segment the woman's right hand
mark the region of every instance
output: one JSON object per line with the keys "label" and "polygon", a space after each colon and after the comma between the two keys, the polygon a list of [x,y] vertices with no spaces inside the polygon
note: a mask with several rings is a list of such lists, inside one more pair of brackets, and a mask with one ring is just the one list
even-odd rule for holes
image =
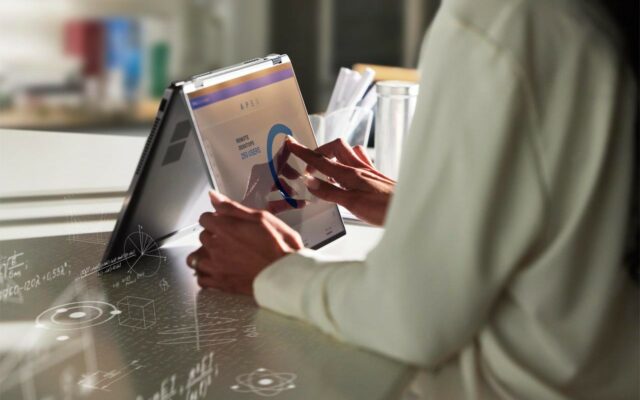
{"label": "woman's right hand", "polygon": [[286,144],[291,152],[308,164],[307,171],[312,172],[316,170],[331,178],[327,181],[306,175],[305,182],[310,192],[319,198],[339,204],[364,221],[379,226],[383,225],[388,206],[392,197],[396,182],[375,169],[362,146],[351,147],[342,139],[338,139],[312,150],[302,145],[293,139],[289,137]]}

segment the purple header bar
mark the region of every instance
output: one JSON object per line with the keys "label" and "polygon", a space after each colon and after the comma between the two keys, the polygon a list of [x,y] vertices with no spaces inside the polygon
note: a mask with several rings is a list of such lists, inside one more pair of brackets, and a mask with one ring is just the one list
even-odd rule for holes
{"label": "purple header bar", "polygon": [[289,68],[283,70],[277,71],[262,77],[240,83],[234,86],[228,87],[216,92],[196,97],[190,100],[190,104],[193,110],[195,110],[214,103],[263,87],[289,78],[293,77],[293,70]]}

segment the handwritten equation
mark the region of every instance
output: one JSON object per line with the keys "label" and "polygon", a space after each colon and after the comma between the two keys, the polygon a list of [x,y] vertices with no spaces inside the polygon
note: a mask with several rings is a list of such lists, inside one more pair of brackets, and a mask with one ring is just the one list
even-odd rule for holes
{"label": "handwritten equation", "polygon": [[81,380],[77,383],[81,386],[90,389],[95,389],[105,391],[110,391],[109,387],[116,382],[126,377],[139,369],[144,368],[144,366],[140,364],[138,360],[134,360],[123,368],[107,371],[107,372],[99,370],[87,375],[83,375]]}
{"label": "handwritten equation", "polygon": [[13,252],[15,253],[11,256],[6,257],[0,256],[0,284],[21,277],[24,271],[28,268],[27,264],[20,259],[24,256],[23,252],[19,253]]}
{"label": "handwritten equation", "polygon": [[191,368],[189,372],[185,383],[179,383],[177,379],[177,374],[172,374],[170,377],[163,379],[158,390],[149,397],[138,395],[135,400],[171,400],[180,398],[186,400],[201,400],[205,398],[209,388],[212,384],[212,379],[218,375],[218,367],[216,363],[214,366],[214,352],[211,352],[202,357],[201,361]]}
{"label": "handwritten equation", "polygon": [[118,288],[123,287],[125,288],[136,283],[139,279],[143,278],[143,276],[144,275],[133,272],[129,272],[128,274],[116,281],[112,283],[112,287],[114,288]]}
{"label": "handwritten equation", "polygon": [[89,267],[83,268],[80,272],[79,276],[75,278],[78,280],[83,279],[91,275],[98,273],[107,273],[111,271],[119,269],[124,261],[125,261],[136,256],[135,251],[126,252],[119,256],[114,258]]}
{"label": "handwritten equation", "polygon": [[[16,283],[16,277],[23,277],[22,272],[18,275],[14,274],[12,278],[8,278],[0,282],[0,302],[15,302],[22,303],[23,296],[27,293],[42,286],[47,283],[52,282],[62,277],[70,275],[70,268],[67,262],[42,273],[37,273]],[[7,265],[20,265],[19,264],[4,264],[0,268],[3,272],[6,270],[8,275],[11,270]]]}

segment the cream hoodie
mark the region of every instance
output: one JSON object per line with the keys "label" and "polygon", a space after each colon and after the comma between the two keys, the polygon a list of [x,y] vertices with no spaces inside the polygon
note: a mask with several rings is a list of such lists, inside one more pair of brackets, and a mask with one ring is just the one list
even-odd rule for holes
{"label": "cream hoodie", "polygon": [[305,250],[277,261],[261,273],[253,285],[259,305],[307,321],[339,339],[420,367],[410,390],[422,398],[579,399],[631,399],[640,397],[639,293],[621,265],[630,186],[632,124],[636,106],[636,84],[622,62],[607,27],[587,1],[533,0],[445,0],[424,42],[420,60],[421,88],[411,132],[405,143],[399,181],[387,217],[385,235],[364,261],[328,262]]}

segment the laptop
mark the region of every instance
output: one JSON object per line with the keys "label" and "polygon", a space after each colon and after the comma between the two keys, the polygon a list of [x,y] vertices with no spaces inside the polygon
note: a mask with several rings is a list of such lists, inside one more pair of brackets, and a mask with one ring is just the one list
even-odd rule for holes
{"label": "laptop", "polygon": [[198,219],[203,212],[213,211],[207,191],[214,189],[247,206],[271,211],[300,234],[306,247],[317,249],[345,235],[346,231],[337,206],[314,197],[306,189],[301,178],[305,167],[303,162],[285,150],[284,141],[288,135],[311,148],[316,148],[317,144],[289,57],[285,55],[268,55],[226,68],[195,76],[188,80],[175,82],[166,89],[115,226],[102,261],[110,260],[130,251],[145,253],[144,241],[136,241],[138,245],[130,246],[131,238],[143,236],[153,240],[154,248],[170,240],[199,230]]}

